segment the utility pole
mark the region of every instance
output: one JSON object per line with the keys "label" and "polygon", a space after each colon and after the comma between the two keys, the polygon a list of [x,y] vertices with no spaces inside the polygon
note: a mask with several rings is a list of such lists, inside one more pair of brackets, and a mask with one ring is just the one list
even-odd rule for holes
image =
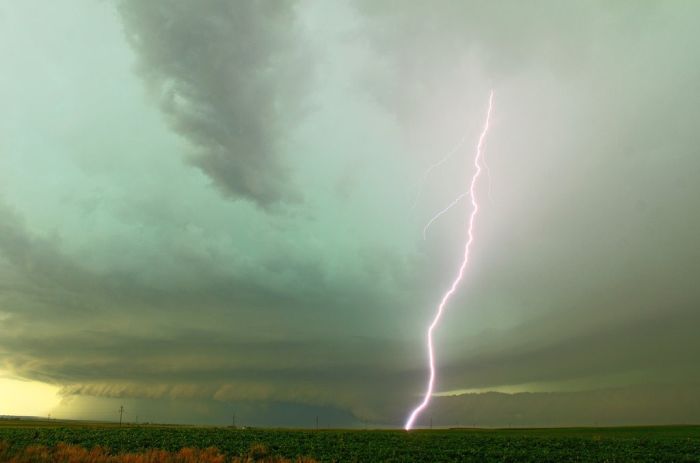
{"label": "utility pole", "polygon": [[123,405],[121,405],[119,410],[120,414],[119,426],[121,427],[122,425],[122,420],[124,408]]}

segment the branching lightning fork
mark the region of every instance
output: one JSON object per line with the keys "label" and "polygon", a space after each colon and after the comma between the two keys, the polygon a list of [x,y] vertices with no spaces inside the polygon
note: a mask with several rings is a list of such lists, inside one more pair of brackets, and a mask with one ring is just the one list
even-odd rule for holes
{"label": "branching lightning fork", "polygon": [[465,143],[468,137],[465,134],[446,154],[443,158],[429,166],[424,173],[418,185],[418,189],[413,201],[413,207],[415,208],[421,195],[424,189],[426,183],[432,171],[439,167],[450,159],[456,152],[460,150]]}
{"label": "branching lightning fork", "polygon": [[427,236],[427,232],[431,225],[441,216],[447,212],[458,203],[465,197],[469,195],[469,191],[463,193],[458,196],[446,207],[434,215],[427,223],[424,227],[423,232],[423,239],[425,240]]}
{"label": "branching lightning fork", "polygon": [[456,290],[464,275],[469,260],[470,248],[474,238],[473,234],[475,218],[479,209],[475,193],[477,181],[482,171],[481,162],[485,139],[488,132],[493,103],[494,93],[492,89],[489,97],[488,108],[484,127],[479,137],[474,161],[475,171],[472,177],[469,190],[472,206],[472,211],[469,217],[468,228],[468,238],[465,245],[463,259],[457,275],[447,292],[443,295],[434,318],[427,331],[427,346],[429,361],[429,379],[423,400],[412,411],[404,426],[406,430],[410,430],[419,414],[425,409],[431,398],[436,374],[433,347],[433,332],[441,318],[447,303]]}

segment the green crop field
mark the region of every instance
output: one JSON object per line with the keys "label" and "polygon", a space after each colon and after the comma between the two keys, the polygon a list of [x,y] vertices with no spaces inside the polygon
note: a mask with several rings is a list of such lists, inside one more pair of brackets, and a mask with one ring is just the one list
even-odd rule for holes
{"label": "green crop field", "polygon": [[54,446],[61,442],[89,448],[101,446],[116,454],[141,452],[152,448],[177,451],[185,447],[202,448],[215,447],[229,457],[245,455],[254,444],[263,444],[271,455],[294,459],[298,456],[306,456],[323,462],[517,462],[578,462],[585,461],[608,462],[700,462],[700,426],[631,427],[618,428],[509,429],[505,430],[463,429],[413,431],[409,433],[395,430],[330,430],[242,429],[176,426],[123,426],[75,423],[18,421],[0,421],[0,440],[17,450],[33,445]]}

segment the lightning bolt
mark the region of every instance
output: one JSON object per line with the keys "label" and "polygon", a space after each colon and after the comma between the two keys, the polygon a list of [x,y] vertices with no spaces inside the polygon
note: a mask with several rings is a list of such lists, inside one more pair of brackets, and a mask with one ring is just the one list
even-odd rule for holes
{"label": "lightning bolt", "polygon": [[426,183],[432,171],[443,164],[451,158],[465,143],[467,139],[467,135],[464,135],[453,147],[453,148],[448,151],[444,157],[429,166],[424,173],[417,187],[417,192],[414,198],[412,208],[415,208],[423,192]]}
{"label": "lightning bolt", "polygon": [[434,318],[427,331],[427,346],[429,361],[429,379],[423,400],[414,408],[406,422],[404,427],[407,431],[411,429],[417,417],[427,406],[433,393],[434,382],[436,374],[433,347],[433,332],[441,318],[447,303],[456,290],[464,275],[469,259],[471,245],[474,239],[473,231],[475,219],[479,209],[475,193],[476,184],[482,170],[480,161],[483,156],[483,146],[489,127],[493,104],[494,93],[492,89],[489,97],[488,108],[484,127],[479,137],[474,161],[475,171],[472,177],[469,190],[472,206],[472,211],[469,218],[468,227],[468,238],[465,245],[463,259],[457,275],[447,292],[443,295]]}
{"label": "lightning bolt", "polygon": [[425,241],[426,237],[427,231],[432,224],[441,216],[447,212],[465,197],[469,195],[469,191],[468,191],[461,194],[457,197],[446,207],[433,216],[427,223],[424,227],[423,232],[423,238]]}

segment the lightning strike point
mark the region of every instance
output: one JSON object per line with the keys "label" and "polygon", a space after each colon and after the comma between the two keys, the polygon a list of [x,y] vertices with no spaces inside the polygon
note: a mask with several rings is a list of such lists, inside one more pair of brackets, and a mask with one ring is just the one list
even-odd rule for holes
{"label": "lightning strike point", "polygon": [[[472,211],[469,217],[467,234],[468,238],[465,245],[463,259],[457,275],[447,292],[443,295],[434,318],[427,331],[427,347],[429,363],[429,377],[426,391],[423,399],[412,411],[403,428],[407,431],[411,430],[417,417],[427,406],[433,393],[434,382],[436,374],[433,347],[433,332],[440,320],[447,303],[456,290],[464,275],[469,259],[470,248],[474,238],[473,231],[475,218],[479,209],[475,193],[476,183],[482,171],[481,162],[483,155],[483,145],[488,132],[493,103],[494,90],[490,91],[486,120],[478,141],[474,161],[475,171],[472,177],[469,190],[472,206]],[[454,205],[461,197],[445,210],[441,211],[426,227],[427,228],[432,221]]]}

